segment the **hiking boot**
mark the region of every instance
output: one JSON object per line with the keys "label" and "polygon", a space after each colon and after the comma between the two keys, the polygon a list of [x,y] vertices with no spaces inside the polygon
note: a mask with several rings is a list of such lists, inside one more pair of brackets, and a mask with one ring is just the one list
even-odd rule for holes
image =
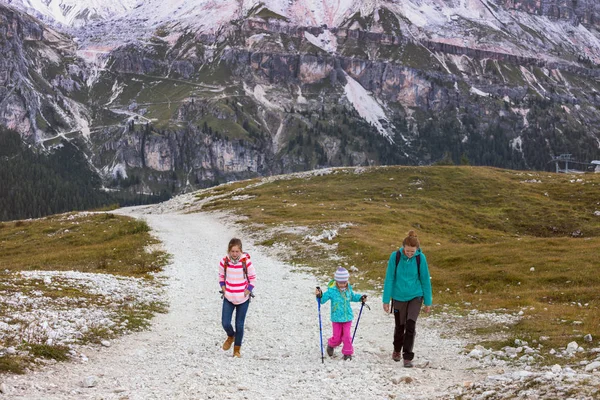
{"label": "hiking boot", "polygon": [[412,368],[413,366],[412,360],[406,360],[406,358],[403,362],[404,367],[407,368]]}
{"label": "hiking boot", "polygon": [[234,336],[228,336],[222,346],[222,349],[226,351],[229,350],[234,342]]}
{"label": "hiking boot", "polygon": [[328,345],[327,346],[326,351],[328,355],[328,356],[332,357],[334,353],[334,348]]}
{"label": "hiking boot", "polygon": [[241,351],[241,346],[234,346],[233,357],[241,358],[241,354],[240,349]]}
{"label": "hiking boot", "polygon": [[392,355],[392,359],[396,362],[398,362],[402,360],[401,352],[393,352]]}
{"label": "hiking boot", "polygon": [[343,358],[343,360],[352,360],[352,355],[344,355]]}

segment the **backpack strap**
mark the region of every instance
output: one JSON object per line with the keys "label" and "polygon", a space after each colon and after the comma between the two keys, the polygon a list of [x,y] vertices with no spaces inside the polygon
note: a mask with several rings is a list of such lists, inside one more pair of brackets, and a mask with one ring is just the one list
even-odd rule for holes
{"label": "backpack strap", "polygon": [[250,284],[248,276],[247,267],[246,259],[244,258],[242,261],[243,273],[245,278],[248,283],[249,284]]}
{"label": "backpack strap", "polygon": [[[396,280],[397,270],[397,269],[401,256],[400,248],[396,253],[396,261],[394,275],[394,281]],[[417,267],[419,282],[421,278],[420,265],[421,261],[420,254],[417,254],[415,258],[416,258]]]}

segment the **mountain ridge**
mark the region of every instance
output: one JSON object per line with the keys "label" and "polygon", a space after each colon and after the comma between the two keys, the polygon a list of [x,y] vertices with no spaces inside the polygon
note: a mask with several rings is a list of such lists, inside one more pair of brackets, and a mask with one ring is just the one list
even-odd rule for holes
{"label": "mountain ridge", "polygon": [[[237,7],[248,12],[211,30],[167,20],[136,38],[132,31],[119,31],[121,25],[97,22],[107,32],[114,27],[116,36],[128,33],[132,39],[115,46],[110,35],[93,42],[95,27],[46,66],[35,66],[40,87],[28,85],[32,99],[18,102],[13,93],[1,100],[0,116],[18,113],[24,121],[19,131],[43,145],[51,145],[56,136],[79,141],[105,179],[140,177],[139,191],[156,192],[167,184],[174,192],[258,174],[282,173],[328,166],[390,164],[425,164],[443,160],[516,168],[544,169],[554,153],[569,152],[583,159],[596,158],[600,147],[600,133],[594,128],[600,120],[597,58],[600,51],[598,32],[563,13],[555,20],[500,8],[503,3],[477,2],[446,2],[442,5],[373,1],[361,8],[372,14],[343,14],[358,3],[347,1],[336,15],[344,15],[338,26],[299,26],[280,8],[245,1]],[[542,12],[553,15],[552,2],[543,2]],[[26,106],[43,90],[53,94]],[[579,20],[594,22],[594,6],[589,4],[590,16]],[[30,55],[30,65],[39,64],[39,52]],[[28,76],[30,67],[20,66],[21,76]],[[180,2],[187,7],[211,2]],[[27,41],[16,42],[12,45],[27,49]],[[289,5],[302,8],[311,2],[300,2]],[[516,7],[528,8],[528,2],[519,2]],[[87,63],[76,56],[88,54]]]}

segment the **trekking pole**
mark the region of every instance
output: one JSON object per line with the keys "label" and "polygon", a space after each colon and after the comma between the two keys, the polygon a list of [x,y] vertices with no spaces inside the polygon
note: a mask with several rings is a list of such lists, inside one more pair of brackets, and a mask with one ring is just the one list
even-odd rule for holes
{"label": "trekking pole", "polygon": [[318,309],[319,324],[320,336],[320,345],[321,353],[322,363],[324,363],[324,359],[323,340],[322,330],[321,311],[320,313],[321,305],[321,299],[322,293],[320,289],[317,285],[316,289],[319,291],[319,295],[315,296],[317,297]]}
{"label": "trekking pole", "polygon": [[[357,320],[353,334],[352,339],[352,344],[354,340],[354,339],[358,326],[362,312],[364,306],[366,305],[365,300],[362,300],[362,303]],[[370,311],[370,308],[367,304],[367,307]]]}

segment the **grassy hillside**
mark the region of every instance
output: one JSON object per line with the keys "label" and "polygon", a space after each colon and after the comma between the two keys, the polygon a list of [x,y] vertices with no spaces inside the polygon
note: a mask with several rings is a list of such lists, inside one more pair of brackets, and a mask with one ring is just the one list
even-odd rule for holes
{"label": "grassy hillside", "polygon": [[[515,326],[482,326],[478,333],[503,333],[503,340],[492,345],[513,344],[514,337],[533,342],[543,336],[549,337],[544,345],[563,348],[572,339],[583,345],[582,336],[590,332],[596,338],[600,337],[600,275],[597,271],[600,237],[600,174],[572,175],[540,173],[472,167],[440,167],[383,167],[327,170],[322,172],[239,182],[202,191],[197,198],[206,200],[203,210],[229,210],[249,218],[240,218],[241,223],[259,230],[262,244],[282,246],[292,262],[313,267],[318,274],[331,275],[337,265],[357,266],[358,271],[352,274],[352,282],[359,288],[380,288],[389,254],[399,246],[410,229],[416,229],[429,262],[434,290],[434,312],[451,308],[465,313],[475,309],[517,315],[522,312],[522,319]],[[321,244],[304,239],[308,235],[317,235],[328,229],[338,229],[338,236]]]}

